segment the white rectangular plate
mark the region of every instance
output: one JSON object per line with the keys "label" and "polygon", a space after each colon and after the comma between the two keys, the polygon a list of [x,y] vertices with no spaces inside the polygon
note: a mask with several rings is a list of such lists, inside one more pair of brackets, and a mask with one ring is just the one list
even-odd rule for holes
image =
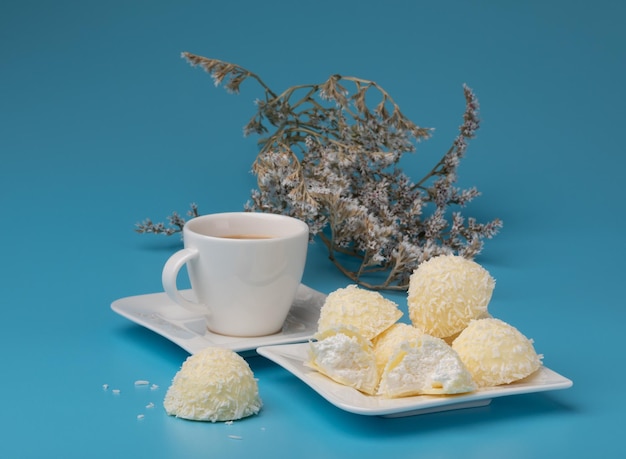
{"label": "white rectangular plate", "polygon": [[[161,335],[193,354],[209,346],[217,346],[227,348],[237,352],[252,351],[261,346],[307,341],[315,334],[320,311],[327,295],[301,284],[282,330],[278,333],[272,335],[248,338],[227,336],[212,333],[207,329],[204,317],[190,312],[174,303],[165,293],[154,293],[123,298],[113,302],[110,307],[118,314]],[[193,297],[191,290],[183,290],[182,293],[189,298]]]}
{"label": "white rectangular plate", "polygon": [[520,394],[570,388],[572,381],[545,367],[525,379],[511,384],[481,389],[471,393],[445,396],[436,396],[426,395],[389,399],[378,396],[366,395],[352,388],[337,383],[318,372],[304,365],[308,358],[308,343],[265,346],[257,349],[257,353],[278,364],[296,376],[329,402],[342,410],[363,415],[372,415],[393,417],[415,415],[450,410],[475,407],[488,405],[493,398]]}

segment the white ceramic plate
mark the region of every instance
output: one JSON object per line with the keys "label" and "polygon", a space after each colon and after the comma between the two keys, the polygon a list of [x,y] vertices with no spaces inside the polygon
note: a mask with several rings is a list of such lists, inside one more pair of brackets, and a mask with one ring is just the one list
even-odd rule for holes
{"label": "white ceramic plate", "polygon": [[273,361],[295,375],[333,405],[348,412],[364,415],[372,415],[392,417],[413,415],[488,405],[493,398],[521,394],[569,388],[573,385],[572,381],[545,367],[526,379],[507,385],[481,389],[471,393],[448,396],[431,396],[427,395],[388,399],[378,396],[368,396],[354,389],[335,382],[318,372],[305,366],[304,362],[308,359],[309,342],[294,344],[259,347],[257,353]]}
{"label": "white ceramic plate", "polygon": [[[170,300],[166,293],[156,293],[129,297],[115,300],[110,307],[118,314],[163,336],[192,354],[210,346],[219,346],[239,352],[252,351],[261,346],[307,341],[315,334],[320,311],[326,296],[322,293],[301,284],[298,289],[296,297],[282,330],[278,333],[266,336],[247,338],[226,336],[213,333],[208,330],[203,317],[188,311]],[[182,294],[190,298],[194,297],[191,290],[183,290]]]}

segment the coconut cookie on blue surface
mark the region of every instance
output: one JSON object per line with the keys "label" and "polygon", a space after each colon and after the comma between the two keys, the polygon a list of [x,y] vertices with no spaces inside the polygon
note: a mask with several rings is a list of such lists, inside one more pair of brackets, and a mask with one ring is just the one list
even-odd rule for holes
{"label": "coconut cookie on blue surface", "polygon": [[263,405],[259,395],[257,382],[248,364],[242,357],[232,350],[216,347],[209,347],[187,358],[175,376],[165,396],[164,405],[167,414],[181,418],[191,420],[216,422],[237,420],[258,413]]}

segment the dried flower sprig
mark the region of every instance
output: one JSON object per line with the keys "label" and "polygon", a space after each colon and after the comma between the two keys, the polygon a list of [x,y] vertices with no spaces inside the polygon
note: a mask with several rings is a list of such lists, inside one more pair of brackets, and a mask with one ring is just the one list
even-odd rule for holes
{"label": "dried flower sprig", "polygon": [[[169,216],[167,218],[168,224],[161,222],[155,223],[150,219],[146,219],[142,222],[135,225],[135,231],[139,233],[149,233],[170,235],[181,232],[186,220],[176,212],[174,212]],[[187,217],[192,218],[199,216],[198,208],[196,204],[192,203],[189,210],[186,212]]]}
{"label": "dried flower sprig", "polygon": [[[417,182],[413,182],[397,165],[403,153],[414,152],[416,143],[430,136],[432,130],[418,126],[406,118],[390,95],[373,81],[334,74],[323,83],[293,86],[279,94],[274,92],[255,74],[237,65],[184,52],[183,57],[194,66],[200,66],[212,76],[216,85],[223,84],[229,92],[238,93],[243,80],[251,79],[260,84],[265,97],[256,101],[257,111],[244,128],[244,134],[260,134],[260,150],[252,166],[258,185],[245,209],[290,215],[309,223],[312,237],[317,236],[328,248],[330,260],[351,280],[367,288],[405,290],[408,286],[409,276],[420,263],[436,255],[455,253],[471,259],[483,249],[483,239],[496,235],[503,224],[499,219],[483,224],[450,210],[451,206],[463,207],[480,194],[475,188],[461,190],[455,186],[458,166],[479,126],[478,102],[470,87],[463,86],[466,104],[463,122],[451,147],[431,170]],[[148,221],[142,232],[168,232]]]}

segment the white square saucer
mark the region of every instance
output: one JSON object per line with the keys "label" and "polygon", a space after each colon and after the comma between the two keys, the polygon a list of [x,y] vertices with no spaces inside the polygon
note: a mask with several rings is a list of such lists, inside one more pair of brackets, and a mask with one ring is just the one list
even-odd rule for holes
{"label": "white square saucer", "polygon": [[[118,299],[111,304],[112,310],[124,317],[161,335],[192,354],[210,346],[217,346],[227,348],[236,352],[255,351],[258,347],[307,341],[315,334],[321,308],[327,295],[301,284],[298,289],[293,305],[281,331],[271,335],[256,337],[237,337],[221,335],[208,331],[204,317],[190,312],[174,303],[165,293],[156,293],[134,296]],[[190,298],[194,297],[191,290],[183,290],[182,294]]]}

